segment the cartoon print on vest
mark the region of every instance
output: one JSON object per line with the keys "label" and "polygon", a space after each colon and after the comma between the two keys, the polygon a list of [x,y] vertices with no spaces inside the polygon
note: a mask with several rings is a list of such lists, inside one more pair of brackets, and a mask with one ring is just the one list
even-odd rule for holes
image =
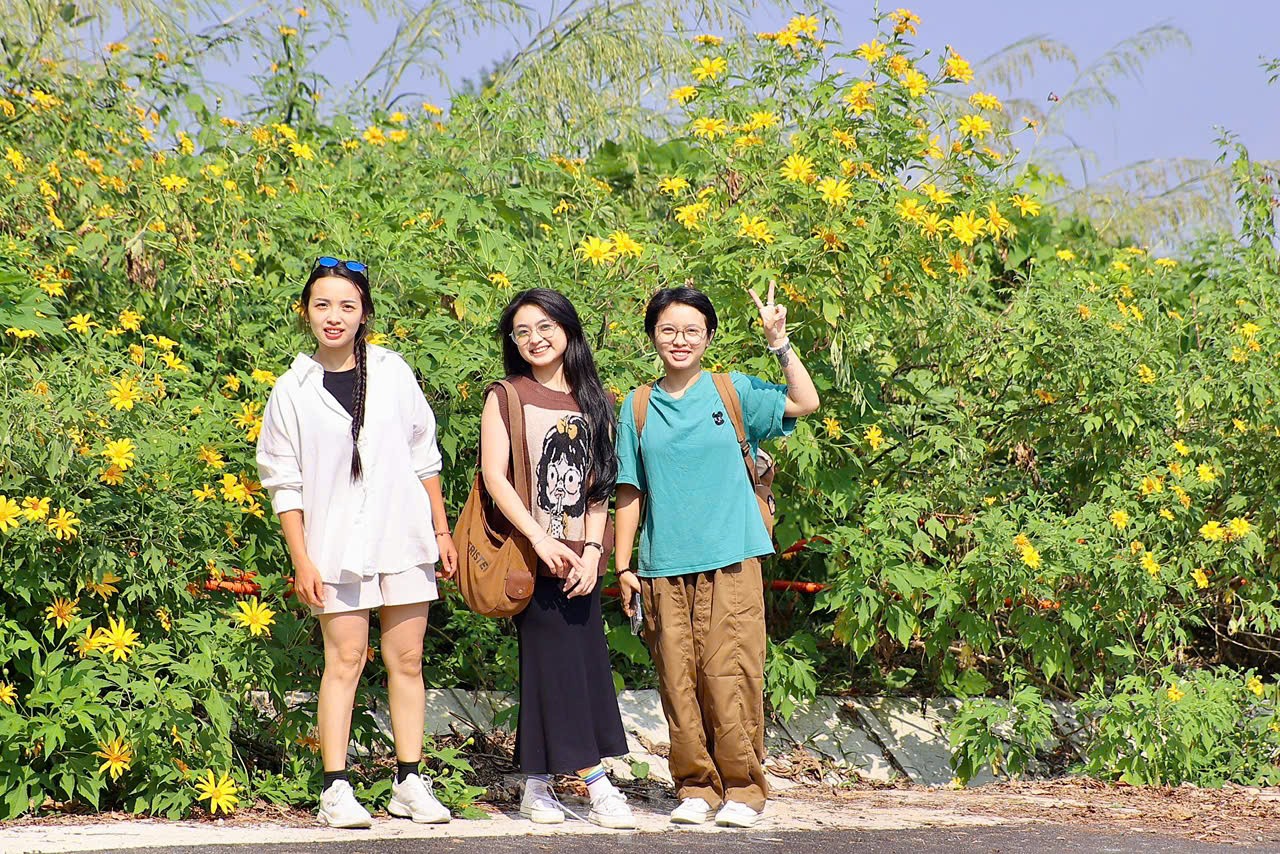
{"label": "cartoon print on vest", "polygon": [[538,505],[550,514],[550,525],[547,532],[553,537],[561,538],[565,537],[565,522],[567,517],[583,517],[586,509],[585,479],[588,467],[589,455],[588,426],[585,420],[576,414],[560,419],[544,438],[536,479],[538,487]]}
{"label": "cartoon print on vest", "polygon": [[713,420],[716,426],[722,426],[725,422],[725,417],[723,411],[718,410],[713,413]]}

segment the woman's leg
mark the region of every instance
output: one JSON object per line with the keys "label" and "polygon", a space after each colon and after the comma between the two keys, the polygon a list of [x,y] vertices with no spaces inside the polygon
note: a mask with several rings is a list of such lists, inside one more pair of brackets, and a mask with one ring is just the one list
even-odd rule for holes
{"label": "woman's leg", "polygon": [[640,579],[645,617],[645,634],[657,672],[661,701],[670,732],[670,768],[680,799],[701,798],[714,810],[723,801],[724,785],[711,753],[715,746],[706,725],[701,693],[699,666],[702,640],[696,630],[703,615],[696,606],[695,598],[700,584],[708,588],[708,582],[696,575]]}
{"label": "woman's leg", "polygon": [[323,615],[319,617],[324,640],[325,666],[319,690],[317,719],[321,754],[324,771],[331,772],[345,769],[350,736],[352,712],[358,681],[366,660],[369,628],[369,610]]}
{"label": "woman's leg", "polygon": [[382,654],[388,675],[388,692],[391,722],[397,759],[400,763],[416,763],[421,760],[425,720],[425,691],[422,673],[423,655],[423,642],[428,620],[429,603],[423,602],[405,605],[385,606],[379,612],[381,626]]}
{"label": "woman's leg", "polygon": [[723,781],[725,799],[744,804],[759,813],[764,807],[768,792],[763,763],[765,757],[764,742],[763,679],[766,639],[762,576],[759,559],[751,558],[706,576],[709,583],[699,589],[695,609],[701,618],[694,622],[699,638],[700,699],[714,745],[712,751],[719,778]]}

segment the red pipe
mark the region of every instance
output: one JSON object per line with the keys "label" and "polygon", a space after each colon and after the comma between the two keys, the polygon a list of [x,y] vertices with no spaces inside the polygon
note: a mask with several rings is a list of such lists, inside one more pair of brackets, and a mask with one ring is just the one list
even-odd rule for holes
{"label": "red pipe", "polygon": [[[785,580],[775,580],[767,582],[767,588],[773,591],[792,591],[804,593],[815,594],[825,590],[827,585],[816,582]],[[616,598],[620,593],[620,589],[615,586],[602,590],[603,596]]]}
{"label": "red pipe", "polygon": [[793,591],[814,594],[822,591],[826,589],[826,585],[821,583],[801,581],[774,580],[768,583],[769,589],[775,591]]}
{"label": "red pipe", "polygon": [[782,560],[790,559],[804,550],[812,543],[830,544],[830,540],[819,535],[812,538],[801,539],[785,550],[779,556]]}

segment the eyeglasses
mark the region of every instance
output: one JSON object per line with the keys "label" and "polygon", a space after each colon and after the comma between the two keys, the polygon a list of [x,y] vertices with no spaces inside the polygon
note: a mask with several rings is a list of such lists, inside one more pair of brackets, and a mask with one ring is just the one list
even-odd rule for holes
{"label": "eyeglasses", "polygon": [[700,344],[705,338],[707,332],[705,328],[692,326],[679,329],[673,326],[664,325],[655,329],[654,335],[656,340],[661,343],[672,343],[678,335],[682,334],[686,342],[691,345]]}
{"label": "eyeglasses", "polygon": [[357,261],[340,259],[330,256],[321,256],[316,261],[315,267],[327,269],[341,267],[351,272],[361,274],[367,273],[368,268],[364,263]]}
{"label": "eyeglasses", "polygon": [[560,328],[558,323],[548,320],[542,320],[532,328],[522,326],[515,329],[510,333],[510,338],[518,345],[528,342],[535,331],[541,339],[547,339]]}

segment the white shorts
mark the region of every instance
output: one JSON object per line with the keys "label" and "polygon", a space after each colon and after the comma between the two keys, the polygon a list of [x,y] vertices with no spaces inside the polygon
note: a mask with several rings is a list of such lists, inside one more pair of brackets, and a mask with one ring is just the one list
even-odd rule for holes
{"label": "white shorts", "polygon": [[439,599],[433,563],[392,574],[380,574],[353,581],[334,584],[324,583],[324,608],[310,607],[313,615],[342,613],[383,607],[430,602]]}

